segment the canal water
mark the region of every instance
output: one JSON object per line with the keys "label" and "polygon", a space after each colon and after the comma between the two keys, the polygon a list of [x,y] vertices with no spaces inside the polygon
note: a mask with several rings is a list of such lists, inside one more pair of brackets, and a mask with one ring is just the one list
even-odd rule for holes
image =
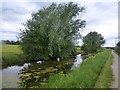
{"label": "canal water", "polygon": [[[26,63],[22,66],[13,66],[5,68],[1,70],[2,72],[2,88],[17,88],[21,86],[24,87],[29,87],[33,85],[35,86],[40,85],[44,85],[46,83],[47,79],[51,73],[56,73],[62,71],[65,73],[69,73],[69,71],[81,65],[79,64],[82,62],[82,58],[80,54],[79,55],[78,54],[74,60],[72,60],[70,59],[58,61],[49,61],[43,62],[45,61],[40,61],[33,63]],[[39,82],[41,83],[38,83]]]}

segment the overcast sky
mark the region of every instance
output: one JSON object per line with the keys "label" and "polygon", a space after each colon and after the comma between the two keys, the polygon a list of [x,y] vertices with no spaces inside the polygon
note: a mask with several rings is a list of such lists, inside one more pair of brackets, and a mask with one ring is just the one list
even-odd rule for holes
{"label": "overcast sky", "polygon": [[[118,37],[118,0],[105,0],[101,2],[100,0],[89,0],[89,3],[87,0],[83,0],[85,1],[83,3],[82,0],[71,0],[69,1],[73,1],[86,7],[86,12],[82,17],[82,19],[86,20],[87,24],[86,23],[86,28],[81,31],[81,34],[84,36],[91,31],[97,31],[97,32],[102,34],[106,40],[106,42],[105,46],[115,46],[115,39],[119,38]],[[2,7],[0,7],[2,11],[2,15],[0,15],[0,18],[2,18],[2,20],[0,20],[0,33],[2,33],[2,35],[1,39],[4,40],[17,40],[16,35],[17,37],[20,32],[20,29],[22,29],[25,27],[21,24],[26,22],[26,20],[31,18],[31,13],[35,12],[44,7],[48,7],[53,1],[54,0],[47,0],[43,2],[36,1],[32,2],[30,0],[26,0],[22,1],[23,0],[17,0],[13,2],[12,2],[9,0],[4,0],[4,3],[2,0]],[[63,2],[65,2],[65,0],[60,1]],[[56,0],[56,2],[60,2]],[[69,0],[67,0],[68,3]]]}

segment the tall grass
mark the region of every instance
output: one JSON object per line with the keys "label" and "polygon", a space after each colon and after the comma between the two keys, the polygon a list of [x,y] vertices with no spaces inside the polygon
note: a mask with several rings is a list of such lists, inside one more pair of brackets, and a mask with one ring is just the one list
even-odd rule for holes
{"label": "tall grass", "polygon": [[22,61],[23,63],[22,56],[22,51],[19,47],[19,45],[11,45],[3,44],[2,47],[2,66],[5,67],[13,65],[20,64]]}
{"label": "tall grass", "polygon": [[44,86],[42,87],[49,88],[92,88],[94,87],[99,75],[100,75],[101,71],[104,66],[106,62],[109,58],[110,54],[110,50],[106,50],[103,52],[99,53],[94,56],[92,56],[83,61],[79,68],[76,69],[71,72],[72,73],[66,74],[61,73],[57,74],[53,74],[49,77],[48,84],[47,84]]}

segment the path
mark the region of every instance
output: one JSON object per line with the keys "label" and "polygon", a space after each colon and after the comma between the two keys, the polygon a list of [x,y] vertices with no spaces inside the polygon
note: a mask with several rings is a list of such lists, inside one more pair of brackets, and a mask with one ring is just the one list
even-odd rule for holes
{"label": "path", "polygon": [[[113,71],[113,81],[112,80],[111,87],[110,88],[118,88],[119,87],[119,90],[120,90],[120,84],[118,84],[118,81],[120,80],[120,78],[119,78],[119,80],[118,80],[118,77],[120,77],[120,73],[119,76],[118,76],[118,63],[119,63],[120,66],[120,60],[119,60],[120,58],[118,58],[118,55],[114,51],[112,51],[112,55],[113,55],[113,64],[111,66],[112,67],[112,71]],[[119,72],[120,72],[120,69],[119,69]],[[118,62],[119,61],[119,62]]]}

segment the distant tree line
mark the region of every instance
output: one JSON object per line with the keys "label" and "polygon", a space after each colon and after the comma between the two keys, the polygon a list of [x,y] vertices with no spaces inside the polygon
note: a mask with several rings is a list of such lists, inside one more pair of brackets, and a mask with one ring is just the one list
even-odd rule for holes
{"label": "distant tree line", "polygon": [[10,40],[12,41],[8,40],[2,40],[2,43],[5,44],[17,45],[20,44],[20,41],[17,40],[17,41]]}

